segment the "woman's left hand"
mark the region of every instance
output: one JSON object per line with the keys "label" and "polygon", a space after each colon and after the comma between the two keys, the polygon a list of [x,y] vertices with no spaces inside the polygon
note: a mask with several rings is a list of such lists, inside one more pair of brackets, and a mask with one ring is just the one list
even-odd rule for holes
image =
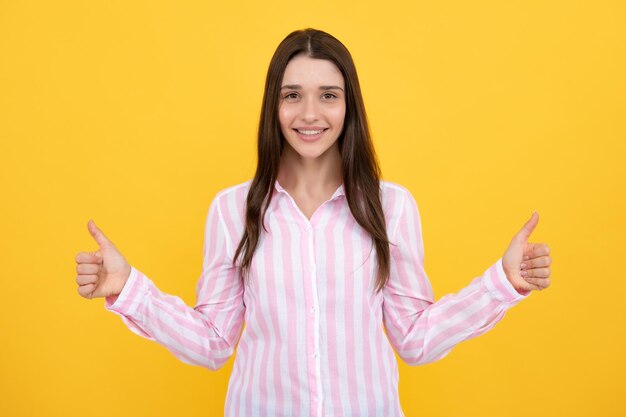
{"label": "woman's left hand", "polygon": [[550,285],[550,275],[551,271],[549,267],[551,263],[550,250],[546,244],[542,243],[531,243],[527,241],[537,224],[539,219],[538,213],[534,212],[530,219],[523,227],[513,238],[502,259],[503,268],[509,281],[519,293],[535,290],[542,290],[546,288]]}

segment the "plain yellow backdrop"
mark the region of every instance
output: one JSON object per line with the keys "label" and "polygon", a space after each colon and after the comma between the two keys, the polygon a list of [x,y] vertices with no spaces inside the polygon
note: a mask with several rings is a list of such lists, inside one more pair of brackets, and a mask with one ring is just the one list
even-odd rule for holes
{"label": "plain yellow backdrop", "polygon": [[427,268],[437,298],[459,290],[501,256],[513,235],[536,209],[541,220],[532,240],[549,243],[553,252],[553,286],[515,306],[490,333],[462,344],[437,363],[418,367],[400,366],[400,399],[407,416],[624,416],[625,341],[624,270],[626,187],[626,7],[624,1],[418,1],[350,2],[73,1],[0,1],[0,325],[0,416],[221,416],[233,358],[219,373],[181,363],[163,347],[132,334],[115,314],[105,311],[102,299],[87,301],[76,294],[74,255],[95,248],[85,226],[92,217],[129,259],[165,292],[178,295],[193,306],[201,265],[203,229],[208,207],[217,190],[250,179],[254,172],[256,131],[266,67],[276,46],[290,31],[311,26],[331,32],[349,48],[356,62],[384,178],[409,187],[421,207]]}

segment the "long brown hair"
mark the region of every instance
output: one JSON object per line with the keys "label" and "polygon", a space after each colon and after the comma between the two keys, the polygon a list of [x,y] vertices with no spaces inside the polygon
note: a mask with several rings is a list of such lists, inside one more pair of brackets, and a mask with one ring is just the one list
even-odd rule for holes
{"label": "long brown hair", "polygon": [[262,226],[266,231],[263,219],[271,201],[273,188],[278,174],[280,158],[285,141],[280,129],[278,111],[281,84],[285,69],[290,60],[297,55],[304,54],[311,58],[328,60],[334,63],[341,72],[345,81],[346,112],[343,131],[337,140],[342,158],[342,168],[345,194],[352,214],[358,224],[371,235],[377,254],[377,268],[376,291],[380,291],[385,285],[389,276],[390,252],[380,194],[380,172],[370,134],[356,69],[350,53],[341,42],[329,34],[315,29],[293,31],[280,43],[271,60],[266,79],[258,133],[258,165],[247,196],[245,231],[234,255],[233,263],[241,256],[240,277],[243,283],[247,279],[252,259],[257,246]]}

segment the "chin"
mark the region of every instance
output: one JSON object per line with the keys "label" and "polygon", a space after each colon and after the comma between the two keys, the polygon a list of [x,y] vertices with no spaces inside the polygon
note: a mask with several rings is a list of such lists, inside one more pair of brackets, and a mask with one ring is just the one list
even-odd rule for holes
{"label": "chin", "polygon": [[305,159],[312,160],[318,159],[323,157],[328,154],[331,149],[330,148],[326,148],[324,149],[320,149],[312,150],[314,149],[302,150],[298,150],[296,151],[300,157]]}

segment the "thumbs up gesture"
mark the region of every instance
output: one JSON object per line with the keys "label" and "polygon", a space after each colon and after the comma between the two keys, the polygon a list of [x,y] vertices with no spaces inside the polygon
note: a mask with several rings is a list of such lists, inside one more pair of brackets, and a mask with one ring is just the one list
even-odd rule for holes
{"label": "thumbs up gesture", "polygon": [[549,247],[543,243],[531,243],[527,241],[535,228],[539,220],[539,216],[535,211],[530,219],[513,238],[502,259],[503,268],[509,281],[518,292],[537,290],[541,290],[546,288],[550,285],[550,281],[549,277],[551,272],[549,268],[551,261]]}
{"label": "thumbs up gesture", "polygon": [[122,290],[130,274],[131,268],[127,261],[114,245],[95,224],[91,219],[88,224],[88,229],[94,239],[100,248],[94,252],[79,252],[76,257],[78,293],[83,297],[88,299],[118,295]]}

